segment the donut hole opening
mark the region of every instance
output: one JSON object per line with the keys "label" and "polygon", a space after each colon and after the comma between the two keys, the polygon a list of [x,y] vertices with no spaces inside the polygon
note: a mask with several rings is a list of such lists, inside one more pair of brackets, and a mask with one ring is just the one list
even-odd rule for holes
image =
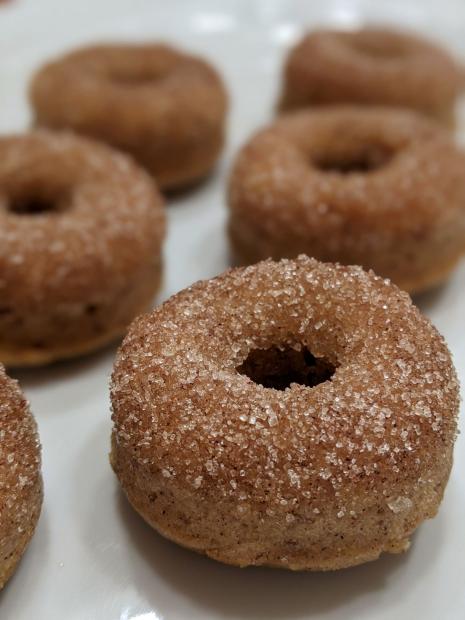
{"label": "donut hole opening", "polygon": [[314,159],[313,164],[317,169],[323,172],[343,174],[364,174],[376,171],[385,166],[392,158],[393,154],[386,149],[375,147],[361,150],[357,152],[350,153],[328,154]]}
{"label": "donut hole opening", "polygon": [[351,49],[359,54],[377,61],[384,60],[389,61],[404,58],[409,52],[408,47],[399,40],[394,40],[380,33],[362,33],[364,32],[355,35],[347,34],[346,39],[346,43]]}
{"label": "donut hole opening", "polygon": [[107,78],[116,85],[129,88],[150,86],[166,77],[169,69],[160,67],[142,67],[144,66],[128,67],[120,66],[118,67],[113,67],[109,70]]}
{"label": "donut hole opening", "polygon": [[7,207],[8,211],[20,216],[37,216],[59,212],[64,210],[68,202],[68,198],[65,192],[44,191],[40,189],[29,188],[31,189],[11,196],[8,202]]}
{"label": "donut hole opening", "polygon": [[54,204],[50,201],[45,200],[41,199],[19,199],[21,200],[16,200],[10,203],[9,210],[16,214],[21,215],[35,215],[53,211],[55,210]]}
{"label": "donut hole opening", "polygon": [[337,369],[328,359],[315,357],[308,348],[302,346],[299,350],[289,347],[284,348],[275,346],[267,349],[256,349],[252,350],[242,364],[235,369],[241,374],[245,375],[258,384],[264,387],[279,390],[284,390],[294,383],[312,388],[331,379]]}

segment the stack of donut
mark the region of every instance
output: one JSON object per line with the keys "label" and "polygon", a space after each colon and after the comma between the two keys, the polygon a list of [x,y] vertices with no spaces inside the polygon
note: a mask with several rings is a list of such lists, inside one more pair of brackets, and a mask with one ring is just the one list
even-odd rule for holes
{"label": "stack of donut", "polygon": [[[161,535],[233,566],[264,565],[313,570],[339,569],[408,549],[410,536],[420,523],[436,514],[450,473],[459,401],[457,377],[445,341],[413,305],[409,295],[442,283],[465,252],[465,157],[446,128],[454,125],[454,107],[462,85],[461,71],[447,53],[417,36],[369,27],[357,32],[318,31],[305,36],[287,57],[278,120],[252,137],[237,156],[229,181],[229,233],[236,262],[245,265],[185,289],[147,315],[162,278],[162,249],[166,218],[161,191],[183,188],[201,180],[213,169],[224,143],[227,96],[221,77],[207,61],[165,45],[100,45],[76,50],[43,66],[29,88],[36,126],[30,133],[0,138],[0,362],[10,366],[35,366],[91,352],[124,335],[135,316],[115,361],[111,386],[113,421],[111,464],[131,504]],[[0,589],[12,573],[34,531],[41,508],[40,446],[36,426],[22,393],[0,363]]]}

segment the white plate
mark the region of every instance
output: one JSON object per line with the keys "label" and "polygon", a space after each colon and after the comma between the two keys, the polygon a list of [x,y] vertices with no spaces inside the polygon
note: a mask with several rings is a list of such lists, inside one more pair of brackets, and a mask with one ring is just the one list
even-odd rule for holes
{"label": "white plate", "polygon": [[[114,354],[113,349],[88,358],[42,370],[16,373],[31,402],[39,424],[42,441],[45,502],[37,532],[17,572],[0,597],[1,620],[115,619],[166,620],[203,618],[280,619],[322,618],[329,619],[463,619],[465,615],[465,462],[463,437],[457,442],[455,466],[439,516],[421,527],[407,555],[387,556],[374,563],[332,574],[293,574],[278,570],[256,569],[242,570],[223,566],[162,540],[132,511],[122,497],[108,463],[110,420],[107,384]],[[166,246],[165,286],[161,299],[200,278],[210,277],[227,267],[227,247],[224,234],[224,183],[233,153],[250,132],[271,117],[284,50],[305,27],[328,22],[348,27],[366,20],[391,21],[419,29],[442,40],[465,57],[465,6],[462,2],[339,0],[328,1],[174,0],[79,0],[12,0],[0,7],[0,131],[20,130],[28,126],[29,114],[24,92],[32,70],[51,55],[79,43],[107,39],[167,39],[212,58],[224,74],[232,97],[229,147],[218,170],[208,183],[169,205],[169,234]],[[421,306],[445,335],[454,354],[460,376],[465,379],[465,263],[443,289],[420,299]]]}

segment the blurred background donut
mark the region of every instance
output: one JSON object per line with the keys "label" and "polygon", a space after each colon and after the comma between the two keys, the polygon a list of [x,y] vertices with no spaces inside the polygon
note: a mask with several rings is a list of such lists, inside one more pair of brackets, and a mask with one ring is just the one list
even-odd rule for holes
{"label": "blurred background donut", "polygon": [[458,65],[448,52],[422,36],[387,28],[366,27],[359,30],[348,31],[336,30],[316,30],[306,35],[290,51],[285,64],[279,110],[284,111],[304,107],[340,103],[354,103],[368,105],[388,105],[412,108],[450,126],[454,125],[456,99],[463,87],[463,75]]}
{"label": "blurred background donut", "polygon": [[152,174],[162,189],[173,189],[191,184],[208,174],[220,155],[224,141],[227,100],[226,92],[218,72],[206,61],[166,45],[156,44],[145,45],[107,44],[83,48],[70,53],[45,65],[32,80],[30,97],[35,113],[35,125],[57,129],[69,129],[103,141],[130,154]]}
{"label": "blurred background donut", "polygon": [[162,200],[151,178],[127,157],[106,146],[72,134],[37,131],[27,134],[0,138],[0,361],[9,366],[37,365],[95,350],[123,334],[129,322],[138,314],[149,308],[161,280],[161,247],[165,230],[165,216]]}
{"label": "blurred background donut", "polygon": [[432,287],[445,279],[465,251],[465,155],[454,143],[449,133],[422,115],[401,109],[357,106],[333,107],[301,111],[282,116],[274,123],[254,136],[241,150],[232,169],[228,195],[230,212],[229,233],[235,260],[244,265],[269,257],[292,258],[303,252],[320,260],[360,265],[392,280],[411,294]]}

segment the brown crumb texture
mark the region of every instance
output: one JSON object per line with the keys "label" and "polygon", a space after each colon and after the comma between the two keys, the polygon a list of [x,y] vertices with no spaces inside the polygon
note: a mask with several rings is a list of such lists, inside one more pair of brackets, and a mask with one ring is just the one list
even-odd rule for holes
{"label": "brown crumb texture", "polygon": [[100,140],[129,153],[154,176],[161,189],[175,189],[192,183],[204,177],[213,167],[223,148],[227,107],[227,94],[220,75],[209,63],[200,58],[162,44],[101,44],[75,50],[46,64],[34,76],[30,89],[30,97],[35,113],[35,121],[38,126],[54,129],[70,129],[78,133]]}
{"label": "brown crumb texture", "polygon": [[425,38],[406,32],[376,27],[366,27],[359,30],[348,31],[336,30],[316,30],[305,35],[289,52],[283,72],[283,84],[279,108],[282,112],[304,107],[337,104],[381,105],[410,108],[431,117],[449,127],[455,125],[455,103],[462,90],[463,82],[461,67],[448,52]]}
{"label": "brown crumb texture", "polygon": [[238,154],[230,176],[228,196],[230,214],[229,232],[235,260],[240,264],[249,264],[268,258],[293,258],[302,252],[323,261],[358,264],[394,281],[398,286],[411,293],[435,286],[445,279],[465,252],[465,154],[456,146],[448,133],[434,123],[413,112],[377,107],[336,106],[323,109],[302,111],[284,116],[252,137]]}
{"label": "brown crumb texture", "polygon": [[[224,562],[239,565],[271,565],[298,569],[325,570],[345,567],[378,557],[382,551],[397,553],[407,548],[410,535],[422,521],[436,514],[451,467],[459,400],[457,379],[445,341],[403,292],[389,282],[359,268],[322,263],[301,255],[297,260],[266,261],[253,266],[232,270],[210,281],[199,282],[133,323],[116,359],[111,385],[113,416],[112,465],[131,503],[153,527],[172,540]],[[255,370],[284,374],[283,357],[292,360],[292,369],[314,368],[316,360],[324,360],[331,373],[320,376],[312,388],[295,373],[288,386],[266,387],[248,376],[243,363],[253,355]],[[267,352],[256,365],[258,350]],[[289,350],[305,353],[293,357]]]}
{"label": "brown crumb texture", "polygon": [[42,504],[42,490],[40,444],[36,425],[17,383],[6,375],[4,368],[0,364],[0,588],[2,588],[13,572],[28,543],[34,532]]}
{"label": "brown crumb texture", "polygon": [[38,131],[27,134],[0,138],[0,360],[9,365],[24,365],[44,363],[94,349],[122,334],[134,316],[148,308],[159,285],[161,272],[161,247],[165,230],[165,216],[162,200],[152,180],[128,158],[100,144],[71,134]]}

